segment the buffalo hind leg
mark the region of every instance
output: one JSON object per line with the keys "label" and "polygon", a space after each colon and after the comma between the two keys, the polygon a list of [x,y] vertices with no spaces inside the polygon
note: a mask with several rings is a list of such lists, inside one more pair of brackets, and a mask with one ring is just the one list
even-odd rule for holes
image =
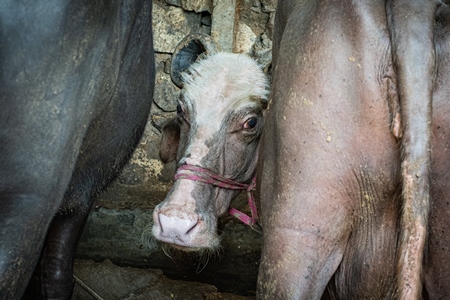
{"label": "buffalo hind leg", "polygon": [[78,207],[74,209],[66,209],[62,210],[56,214],[49,228],[45,244],[38,264],[23,299],[70,299],[73,289],[74,282],[73,277],[73,265],[75,252],[91,207],[92,199],[89,195],[79,195],[78,202]]}

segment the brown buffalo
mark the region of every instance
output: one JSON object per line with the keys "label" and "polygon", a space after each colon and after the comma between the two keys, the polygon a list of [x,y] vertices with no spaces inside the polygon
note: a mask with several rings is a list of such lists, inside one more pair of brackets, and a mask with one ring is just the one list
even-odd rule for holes
{"label": "brown buffalo", "polygon": [[[431,299],[446,299],[450,297],[450,274],[446,265],[450,258],[448,236],[445,232],[449,211],[448,201],[445,197],[448,190],[448,125],[448,72],[449,52],[447,34],[448,6],[440,1],[279,1],[274,32],[273,87],[261,146],[259,170],[262,221],[264,236],[257,295],[257,299],[319,299],[327,287],[333,299],[419,299],[423,293]],[[423,257],[428,228],[430,159],[432,163],[431,183],[432,209],[427,254]],[[431,116],[431,102],[434,106],[433,123]],[[431,129],[434,134],[431,148]]]}

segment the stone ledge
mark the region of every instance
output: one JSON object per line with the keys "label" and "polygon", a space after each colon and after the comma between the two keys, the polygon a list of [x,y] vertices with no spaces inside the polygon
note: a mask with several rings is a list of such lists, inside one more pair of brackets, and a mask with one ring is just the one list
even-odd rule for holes
{"label": "stone ledge", "polygon": [[87,286],[87,288],[103,299],[113,300],[117,299],[140,300],[171,300],[175,299],[190,300],[240,300],[253,299],[253,297],[248,297],[218,292],[217,288],[211,285],[194,282],[174,280],[166,278],[160,270],[148,269],[142,269],[127,267],[121,267],[114,264],[108,260],[98,263],[88,260],[76,260],[74,266],[74,273],[77,278],[73,295],[71,300],[89,300],[96,299],[81,286]]}
{"label": "stone ledge", "polygon": [[221,219],[222,235],[222,248],[219,254],[209,258],[202,257],[177,251],[172,252],[172,259],[165,255],[159,244],[153,243],[147,247],[142,240],[142,232],[152,221],[152,210],[132,209],[122,209],[122,210],[99,208],[91,212],[86,225],[78,247],[77,258],[89,259],[97,261],[108,259],[120,266],[130,266],[140,268],[146,268],[161,269],[167,277],[174,279],[200,282],[215,285],[220,292],[226,292],[249,296],[254,292],[255,288],[260,255],[261,241],[261,235],[253,231],[247,226],[241,223],[230,216]]}

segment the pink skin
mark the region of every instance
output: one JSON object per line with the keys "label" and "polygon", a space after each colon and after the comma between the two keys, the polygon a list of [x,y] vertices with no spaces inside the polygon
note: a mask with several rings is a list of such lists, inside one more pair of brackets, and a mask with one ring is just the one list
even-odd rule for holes
{"label": "pink skin", "polygon": [[[257,177],[259,181],[262,225],[264,229],[262,256],[258,280],[257,299],[320,299],[328,286],[333,299],[381,299],[390,298],[417,299],[421,292],[421,264],[427,227],[429,150],[430,108],[434,70],[432,29],[437,2],[430,1],[420,9],[413,6],[425,4],[418,1],[389,1],[392,15],[386,15],[386,1],[370,1],[337,2],[322,0],[300,1],[286,0],[278,3],[274,33],[272,91],[263,135]],[[407,195],[402,199],[402,188]]]}

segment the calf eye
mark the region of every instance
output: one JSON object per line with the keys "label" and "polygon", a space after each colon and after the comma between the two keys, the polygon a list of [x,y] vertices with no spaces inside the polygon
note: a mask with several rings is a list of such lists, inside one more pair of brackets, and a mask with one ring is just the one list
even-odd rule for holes
{"label": "calf eye", "polygon": [[179,103],[177,106],[177,114],[182,114],[183,111],[181,106]]}
{"label": "calf eye", "polygon": [[185,123],[189,123],[186,118],[186,114],[181,104],[178,104],[177,107],[177,117],[179,124]]}
{"label": "calf eye", "polygon": [[244,123],[243,128],[246,129],[253,129],[257,124],[257,118],[255,117],[253,117],[249,119]]}

